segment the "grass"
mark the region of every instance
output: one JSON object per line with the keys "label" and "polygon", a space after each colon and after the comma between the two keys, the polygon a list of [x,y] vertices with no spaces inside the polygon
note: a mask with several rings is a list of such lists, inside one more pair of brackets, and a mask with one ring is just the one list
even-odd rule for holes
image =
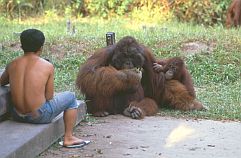
{"label": "grass", "polygon": [[[0,44],[4,45],[4,50],[0,52],[0,68],[4,68],[6,64],[16,57],[22,54],[19,43],[19,38],[16,32],[20,32],[24,29],[29,28],[37,28],[43,31],[46,36],[46,41],[43,56],[49,58],[55,66],[55,83],[56,91],[70,90],[78,93],[75,87],[75,79],[80,65],[98,48],[105,46],[105,33],[109,31],[115,32],[117,41],[122,37],[128,35],[136,37],[138,41],[146,45],[152,49],[154,54],[159,58],[163,58],[175,56],[183,56],[193,78],[197,91],[197,96],[200,101],[208,107],[209,111],[202,111],[184,112],[168,109],[161,109],[160,115],[180,117],[188,117],[225,120],[237,120],[241,121],[241,78],[240,80],[241,70],[240,62],[241,56],[241,29],[232,29],[228,30],[220,26],[210,27],[196,26],[185,23],[171,22],[146,24],[124,19],[101,20],[95,19],[80,19],[73,21],[77,29],[77,33],[73,36],[66,33],[66,20],[62,19],[53,21],[43,18],[28,20],[20,23],[0,18],[0,33],[5,36],[0,36]],[[196,54],[185,54],[182,47],[186,42],[195,42],[198,41],[213,47],[210,52],[206,51]],[[80,94],[77,96],[83,98]]]}

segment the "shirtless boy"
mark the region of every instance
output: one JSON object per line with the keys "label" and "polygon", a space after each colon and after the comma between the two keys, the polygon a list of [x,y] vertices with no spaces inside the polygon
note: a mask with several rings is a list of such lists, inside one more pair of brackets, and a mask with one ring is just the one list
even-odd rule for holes
{"label": "shirtless boy", "polygon": [[6,68],[0,79],[0,86],[10,84],[11,97],[13,105],[13,107],[11,110],[11,114],[14,120],[22,122],[32,123],[39,124],[49,123],[59,114],[64,111],[64,119],[65,133],[63,142],[63,146],[67,147],[75,145],[84,145],[90,142],[89,141],[85,141],[74,136],[73,135],[73,128],[76,120],[77,114],[77,109],[78,105],[74,94],[66,91],[54,96],[54,66],[49,62],[40,57],[45,39],[44,35],[41,31],[34,29],[27,29],[21,33],[20,39],[22,48],[25,54],[21,56],[12,61]]}

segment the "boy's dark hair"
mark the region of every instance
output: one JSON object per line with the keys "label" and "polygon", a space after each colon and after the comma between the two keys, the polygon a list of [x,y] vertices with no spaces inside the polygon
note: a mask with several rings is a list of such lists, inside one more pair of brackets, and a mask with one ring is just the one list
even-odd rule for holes
{"label": "boy's dark hair", "polygon": [[39,30],[35,29],[27,29],[22,32],[20,36],[21,46],[24,52],[37,52],[43,45],[45,41],[45,37],[43,33]]}

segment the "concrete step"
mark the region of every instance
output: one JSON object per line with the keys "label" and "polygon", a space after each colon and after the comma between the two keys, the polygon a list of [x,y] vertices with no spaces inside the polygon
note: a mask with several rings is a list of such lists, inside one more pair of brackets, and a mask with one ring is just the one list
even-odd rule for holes
{"label": "concrete step", "polygon": [[[21,123],[9,120],[4,121],[0,123],[0,140],[1,144],[0,151],[0,158],[33,158],[35,157],[45,150],[52,144],[58,140],[58,139],[64,135],[63,112],[54,119],[52,123],[48,124],[37,125],[35,124]],[[80,105],[78,109],[78,117],[76,123],[76,125],[83,119],[86,113],[86,104],[82,101],[78,101]]]}

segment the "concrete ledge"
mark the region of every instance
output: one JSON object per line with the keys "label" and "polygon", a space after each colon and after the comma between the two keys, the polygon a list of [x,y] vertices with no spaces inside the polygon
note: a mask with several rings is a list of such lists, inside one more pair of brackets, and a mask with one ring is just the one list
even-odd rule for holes
{"label": "concrete ledge", "polygon": [[[1,122],[0,125],[0,140],[1,144],[0,151],[0,158],[34,158],[46,149],[52,144],[60,138],[64,134],[63,113],[55,118],[52,123],[48,124],[38,125],[34,124],[20,123],[9,120]],[[79,101],[80,105],[78,109],[78,115],[76,125],[83,119],[86,113],[86,105],[83,101]]]}

